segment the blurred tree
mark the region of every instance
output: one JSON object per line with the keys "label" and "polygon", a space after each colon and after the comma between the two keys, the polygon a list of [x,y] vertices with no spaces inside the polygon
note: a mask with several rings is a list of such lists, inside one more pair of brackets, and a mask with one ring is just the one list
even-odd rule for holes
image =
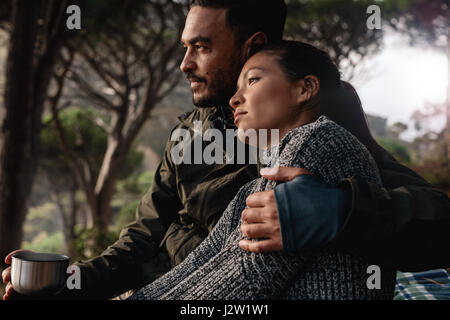
{"label": "blurred tree", "polygon": [[411,121],[413,119],[414,127],[418,132],[423,134],[425,133],[440,134],[436,130],[436,122],[440,119],[445,118],[446,108],[446,104],[426,103],[424,107],[419,110],[415,110],[411,116]]}
{"label": "blurred tree", "polygon": [[[382,30],[368,30],[366,22],[369,16],[366,12],[368,7],[374,4],[372,0],[349,1],[347,0],[287,0],[288,9],[288,13],[286,25],[285,37],[309,43],[316,46],[329,53],[331,57],[340,68],[341,70],[345,71],[346,80],[350,80],[357,74],[357,69],[361,70],[361,66],[366,58],[373,55],[379,51],[382,45],[383,34]],[[381,6],[384,3],[375,3]]]}
{"label": "blurred tree", "polygon": [[42,231],[49,233],[47,234],[52,234],[56,232],[61,232],[61,219],[60,219],[57,207],[54,203],[46,202],[41,205],[35,207],[31,207],[27,215],[26,220],[24,227],[24,233],[25,233],[23,241],[31,243]]}
{"label": "blurred tree", "polygon": [[66,37],[67,30],[64,26],[63,19],[66,1],[36,0],[32,1],[20,0],[13,1],[3,1],[1,5],[0,26],[10,32],[10,37],[6,70],[4,96],[4,119],[2,119],[2,135],[0,143],[0,267],[4,265],[3,257],[12,250],[19,248],[23,235],[23,224],[27,210],[39,156],[39,133],[41,125],[41,120],[53,67],[57,60],[57,55]]}
{"label": "blurred tree", "polygon": [[[44,121],[45,125],[41,132],[42,152],[42,160],[39,167],[48,181],[48,188],[62,218],[64,239],[70,256],[75,257],[75,243],[81,232],[85,232],[89,224],[84,209],[78,196],[79,187],[74,174],[63,155],[59,141],[57,130],[50,116],[45,116]],[[73,107],[59,112],[59,121],[66,133],[66,141],[77,156],[89,163],[89,169],[95,174],[99,173],[107,145],[107,133],[100,127],[95,124],[95,119],[101,117],[97,111],[85,108]],[[136,142],[127,154],[118,176],[124,179],[139,169],[144,155],[137,150]]]}
{"label": "blurred tree", "polygon": [[[82,30],[69,31],[66,27],[66,13],[67,1],[49,0],[6,0],[0,2],[0,28],[9,31],[10,37],[5,85],[5,114],[2,126],[3,135],[0,146],[0,267],[4,266],[3,257],[12,250],[19,247],[23,236],[22,228],[40,155],[39,140],[43,110],[47,102],[54,111],[53,116],[56,117],[59,103],[68,69],[77,50],[84,48],[86,54],[88,47],[95,50],[106,50],[113,40],[118,29],[123,35],[131,28],[136,28],[139,14],[147,11],[142,8],[148,8],[149,1],[141,0],[118,0],[102,1],[74,0],[69,4],[78,4],[82,9]],[[113,137],[123,148],[109,148],[108,156],[98,183],[78,177],[76,183],[86,188],[94,188],[99,198],[88,197],[88,202],[94,207],[98,207],[100,211],[93,211],[103,227],[109,220],[96,212],[106,212],[99,208],[107,207],[107,198],[111,196],[113,182],[117,173],[117,165],[124,161],[125,150],[130,148],[132,143],[132,133],[124,139]],[[163,48],[158,45],[161,41],[171,37],[170,28],[177,24],[177,20],[164,19],[158,34],[141,34],[140,43],[154,43],[153,47],[144,53],[157,56],[154,51]],[[166,79],[157,72],[167,67],[165,63],[175,54],[176,50],[167,52],[167,61],[160,60],[163,65],[156,66],[151,93],[163,94],[159,87],[167,85]],[[139,122],[146,121],[141,113],[140,120],[126,128],[130,132],[139,131]],[[119,124],[115,129],[124,128],[121,117],[112,116],[110,120]],[[170,1],[153,0],[161,8],[170,7]],[[154,99],[147,106],[158,102],[159,96],[148,94],[148,99]],[[125,55],[127,50],[132,48],[123,46],[120,54]],[[109,43],[102,48],[99,43],[108,39]],[[113,65],[126,67],[123,60]],[[112,164],[113,176],[106,174]],[[76,166],[79,170],[83,165],[77,162]],[[153,11],[154,16],[159,15],[160,11]],[[139,59],[147,59],[143,53]],[[105,61],[102,66],[108,71]],[[179,11],[174,10],[175,17]],[[87,178],[91,178],[86,170]]]}
{"label": "blurred tree", "polygon": [[408,125],[404,123],[400,122],[397,122],[393,124],[388,128],[389,133],[395,138],[398,139],[400,139],[400,135],[405,132],[408,128]]}
{"label": "blurred tree", "polygon": [[38,252],[55,253],[59,254],[64,251],[63,233],[60,231],[50,234],[42,230],[31,242],[25,242],[23,248],[29,250]]}
{"label": "blurred tree", "polygon": [[408,151],[408,147],[406,143],[402,143],[397,140],[392,139],[388,138],[378,138],[377,141],[381,146],[385,149],[398,161],[402,163],[407,164],[411,161],[411,158]]}
{"label": "blurred tree", "polygon": [[375,137],[386,137],[388,136],[387,123],[387,118],[366,114],[367,121],[371,132]]}
{"label": "blurred tree", "polygon": [[[429,161],[440,163],[448,166],[447,161],[447,157],[445,135],[445,129],[441,131],[436,131],[436,123],[444,118],[445,118],[446,106],[445,104],[435,104],[427,103],[423,109],[414,111],[411,117],[414,123],[414,127],[419,135],[414,140],[411,146],[415,153],[415,163],[420,164]],[[433,167],[439,166],[438,164]],[[421,169],[423,171],[425,167]]]}
{"label": "blurred tree", "polygon": [[[103,33],[87,33],[77,48],[73,48],[74,56],[73,64],[69,63],[61,75],[70,80],[71,87],[68,94],[71,99],[97,106],[103,117],[95,117],[96,124],[104,129],[107,135],[107,146],[98,172],[92,169],[92,165],[73,150],[67,140],[67,134],[61,125],[57,115],[59,106],[52,103],[53,115],[66,161],[75,175],[77,183],[84,193],[92,217],[90,226],[94,226],[101,232],[105,232],[111,220],[111,202],[119,172],[137,135],[149,117],[151,111],[163,97],[173,90],[180,77],[178,69],[183,54],[179,42],[185,19],[185,7],[178,2],[167,0],[145,1],[145,6],[141,7],[137,15],[131,20],[126,9],[120,10],[124,14],[117,17],[115,21],[107,20],[103,21],[103,27],[110,31]],[[62,88],[61,81],[57,87]]]}
{"label": "blurred tree", "polygon": [[[389,13],[383,17],[396,30],[409,37],[411,45],[430,47],[445,54],[448,61],[447,68],[448,80],[450,77],[450,0],[390,0],[386,2],[390,9]],[[450,162],[450,79],[447,88],[446,110],[445,112],[446,124],[444,138],[444,143],[446,144],[447,152],[446,158],[447,166]]]}
{"label": "blurred tree", "polygon": [[[411,144],[411,148],[414,153],[414,164],[421,164],[425,161],[430,159],[430,155],[434,156],[435,155],[434,151],[436,146],[439,141],[439,135],[434,134],[430,132],[426,132],[426,133],[420,136],[415,137]],[[437,159],[433,159],[436,161]]]}
{"label": "blurred tree", "polygon": [[440,131],[435,130],[437,121],[441,120],[445,120],[446,104],[433,104],[427,103],[423,109],[415,111],[411,118],[414,122],[414,127],[419,134],[410,145],[414,153],[414,162],[413,169],[435,186],[444,190],[450,197],[450,166],[448,160],[448,143],[445,138],[446,128]]}

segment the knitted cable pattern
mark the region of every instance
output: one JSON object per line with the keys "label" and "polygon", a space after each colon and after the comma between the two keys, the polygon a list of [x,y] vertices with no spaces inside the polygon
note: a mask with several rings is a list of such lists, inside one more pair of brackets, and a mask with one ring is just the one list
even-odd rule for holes
{"label": "knitted cable pattern", "polygon": [[[160,278],[137,291],[130,299],[183,299],[190,300],[203,299],[246,300],[269,299],[392,299],[394,284],[390,282],[379,290],[368,289],[366,282],[368,277],[367,270],[368,264],[359,258],[332,248],[328,248],[314,253],[300,254],[281,252],[259,254],[247,252],[238,247],[238,242],[245,238],[240,230],[242,212],[246,206],[245,201],[248,195],[259,191],[272,190],[278,183],[261,177],[244,185],[227,207],[223,215],[209,235],[185,260]],[[278,165],[305,168],[328,184],[336,184],[346,177],[357,177],[375,183],[382,184],[375,162],[365,147],[351,134],[326,117],[321,115],[316,121],[297,128],[285,135],[278,146]],[[276,150],[272,149],[268,151],[273,154]]]}

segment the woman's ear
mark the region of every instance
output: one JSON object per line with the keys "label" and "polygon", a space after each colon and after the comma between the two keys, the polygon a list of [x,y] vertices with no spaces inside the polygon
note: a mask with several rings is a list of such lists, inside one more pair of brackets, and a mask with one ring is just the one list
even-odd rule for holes
{"label": "woman's ear", "polygon": [[308,89],[311,91],[311,96],[316,96],[318,93],[320,89],[320,81],[316,76],[312,75],[309,75],[304,78],[304,79],[307,84]]}
{"label": "woman's ear", "polygon": [[246,40],[243,46],[244,57],[246,61],[247,60],[255,48],[260,47],[268,43],[268,39],[266,34],[262,32],[256,32],[256,33]]}
{"label": "woman's ear", "polygon": [[297,102],[300,104],[304,103],[310,100],[317,95],[320,89],[320,82],[318,78],[316,76],[312,75],[308,75],[301,79],[296,81],[295,85],[295,89],[297,93]]}

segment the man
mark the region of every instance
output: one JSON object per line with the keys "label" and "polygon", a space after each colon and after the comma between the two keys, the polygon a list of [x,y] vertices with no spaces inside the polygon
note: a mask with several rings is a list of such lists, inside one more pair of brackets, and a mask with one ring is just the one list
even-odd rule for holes
{"label": "man", "polygon": [[[210,232],[226,207],[242,185],[258,176],[257,165],[221,164],[175,164],[171,156],[171,151],[177,142],[169,141],[163,158],[156,172],[152,187],[142,200],[138,208],[136,221],[123,229],[118,241],[107,249],[98,257],[77,264],[81,270],[81,290],[65,290],[62,297],[81,298],[111,298],[130,289],[141,287],[183,260]],[[180,68],[190,81],[194,103],[197,107],[193,112],[180,118],[180,122],[175,129],[194,131],[194,121],[202,121],[203,131],[212,127],[222,130],[229,127],[227,119],[230,114],[228,102],[235,89],[236,79],[243,64],[253,48],[266,42],[281,40],[286,14],[284,0],[195,0],[187,17],[181,41],[187,50]],[[422,215],[437,225],[449,224],[448,210],[449,206],[448,199],[411,172],[390,159],[387,167],[381,168],[384,182],[387,187],[414,191],[413,197],[407,196],[402,207],[398,207],[390,198],[391,190],[372,187],[367,191],[365,185],[358,189],[359,182],[349,179],[350,190],[346,187],[333,189],[328,188],[327,195],[335,200],[336,205],[327,207],[327,202],[317,203],[319,212],[339,212],[341,217],[349,216],[341,234],[335,241],[345,250],[362,251],[376,247],[377,233],[385,234],[385,225],[392,226],[397,218],[402,223],[414,220],[415,211],[406,203],[426,201],[428,216],[424,210]],[[244,219],[261,227],[254,237],[270,233],[269,242],[284,239],[287,235],[280,235],[275,193],[265,193],[249,198],[249,206],[254,210]],[[299,181],[303,188],[313,185],[317,190],[326,188],[309,176],[310,181]],[[336,229],[334,222],[324,221],[319,227],[323,229]],[[376,252],[375,256],[382,262],[391,259],[390,255]],[[400,238],[403,229],[390,228],[389,232]],[[435,259],[428,263],[424,260],[423,265],[429,268],[439,266]],[[309,242],[319,246],[330,240],[325,236],[321,242],[314,239]],[[410,257],[411,266],[416,266],[422,257]],[[406,250],[416,249],[405,242]],[[6,294],[6,299],[13,293],[10,287]],[[303,208],[299,207],[291,215],[301,212]],[[281,221],[285,221],[283,212],[279,212]],[[298,188],[298,178],[291,186]],[[411,180],[403,179],[402,171],[406,177],[412,176]],[[9,275],[5,272],[4,280],[9,281]],[[328,232],[328,237],[334,237],[334,232]],[[279,244],[269,249],[281,249]],[[264,212],[271,212],[269,220]],[[410,237],[410,228],[404,235]],[[288,205],[281,209],[291,210]],[[244,232],[253,233],[244,227]],[[273,228],[279,232],[269,232]],[[289,187],[286,192],[292,192]]]}

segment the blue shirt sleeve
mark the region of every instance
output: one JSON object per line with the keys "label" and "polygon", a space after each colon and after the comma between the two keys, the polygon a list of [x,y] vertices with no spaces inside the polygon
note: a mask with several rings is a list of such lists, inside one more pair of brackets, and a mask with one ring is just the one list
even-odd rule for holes
{"label": "blue shirt sleeve", "polygon": [[277,185],[275,188],[275,196],[277,205],[281,231],[283,250],[288,251],[296,251],[316,248],[326,244],[335,238],[335,237],[343,225],[349,213],[351,205],[351,193],[344,189],[328,185],[312,175],[301,175],[289,182]]}

